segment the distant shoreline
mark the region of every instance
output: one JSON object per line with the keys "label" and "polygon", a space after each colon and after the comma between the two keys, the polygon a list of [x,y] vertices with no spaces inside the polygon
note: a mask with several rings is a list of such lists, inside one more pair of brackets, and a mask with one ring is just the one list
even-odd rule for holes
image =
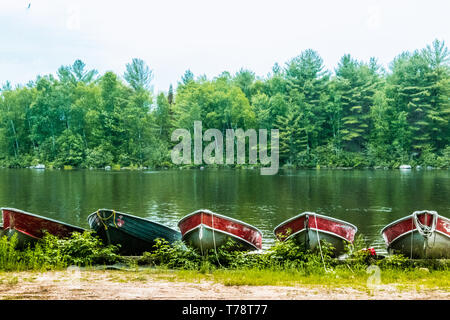
{"label": "distant shoreline", "polygon": [[[39,168],[31,166],[25,167],[10,167],[0,166],[0,169],[22,169],[45,170],[68,171],[74,170],[101,171],[154,171],[177,170],[221,170],[223,169],[228,170],[253,170],[261,168],[261,166],[250,165],[236,166],[210,166],[206,165],[204,166],[183,166],[161,167],[157,167],[153,168],[149,167],[121,167],[119,166],[107,168],[78,168],[74,167],[66,168],[47,167]],[[390,170],[413,171],[449,170],[450,167],[433,167],[429,166],[425,167],[419,166],[407,168],[401,168],[401,166],[395,167],[377,166],[355,167],[331,167],[327,166],[305,167],[299,167],[283,166],[278,170],[353,170]]]}

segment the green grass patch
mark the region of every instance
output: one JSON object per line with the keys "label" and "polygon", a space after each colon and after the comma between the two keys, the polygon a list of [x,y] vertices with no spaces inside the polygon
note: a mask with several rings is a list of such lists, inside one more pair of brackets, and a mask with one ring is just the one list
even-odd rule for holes
{"label": "green grass patch", "polygon": [[[237,244],[231,241],[215,250],[211,250],[202,254],[197,250],[187,246],[180,241],[170,244],[166,240],[158,239],[151,252],[146,252],[138,259],[127,259],[117,254],[118,248],[114,246],[106,246],[89,231],[82,233],[73,233],[70,238],[63,239],[47,234],[44,238],[33,245],[23,249],[18,249],[16,236],[0,238],[0,284],[16,285],[18,279],[11,275],[10,271],[36,271],[63,270],[72,265],[87,267],[86,272],[107,272],[108,281],[121,282],[145,282],[153,280],[196,282],[206,281],[231,286],[296,286],[349,287],[370,292],[374,287],[386,285],[394,286],[400,290],[422,290],[437,289],[449,291],[450,285],[450,272],[447,264],[434,260],[416,262],[400,255],[394,255],[381,259],[362,249],[365,244],[358,239],[352,245],[347,247],[348,259],[342,261],[334,258],[334,250],[328,243],[322,242],[322,252],[308,250],[291,240],[279,242],[264,252],[252,253],[236,250]],[[96,271],[94,265],[114,264],[120,261],[129,271],[118,270]]]}
{"label": "green grass patch", "polygon": [[181,242],[170,245],[165,240],[158,240],[152,252],[145,253],[137,262],[138,264],[155,266],[157,268],[147,271],[160,279],[174,281],[183,281],[190,282],[211,281],[231,286],[238,285],[250,285],[254,286],[267,285],[285,286],[308,285],[318,285],[330,287],[350,287],[365,290],[370,289],[377,285],[391,285],[422,288],[437,288],[449,291],[450,273],[447,263],[439,263],[435,260],[416,262],[400,255],[394,255],[381,259],[371,255],[369,251],[360,250],[366,246],[360,236],[353,244],[347,247],[348,260],[340,261],[333,257],[333,249],[328,243],[322,242],[322,254],[316,251],[307,250],[291,240],[277,243],[266,251],[258,254],[239,251],[229,250],[236,247],[236,243],[230,242],[216,250],[211,250],[203,255],[195,249],[184,246]]}
{"label": "green grass patch", "polygon": [[19,248],[16,234],[9,238],[6,236],[0,237],[0,271],[47,270],[59,270],[64,269],[72,265],[81,266],[88,266],[96,264],[113,263],[121,259],[117,253],[118,248],[114,246],[104,246],[99,238],[95,237],[89,230],[82,233],[74,232],[69,239],[61,239],[47,233],[41,240],[24,248]]}
{"label": "green grass patch", "polygon": [[400,291],[417,290],[415,291],[438,290],[450,291],[450,270],[436,270],[424,275],[419,270],[381,270],[380,275],[380,282],[378,287],[371,286],[370,275],[365,271],[359,271],[355,273],[344,269],[338,268],[320,275],[312,273],[307,274],[303,271],[294,269],[289,270],[271,269],[216,269],[205,272],[198,270],[173,270],[157,267],[158,268],[138,271],[114,271],[110,275],[108,280],[118,282],[147,282],[155,280],[163,281],[197,283],[206,282],[218,283],[227,286],[293,286],[314,287],[318,286],[331,289],[336,288],[351,288],[363,291],[371,292],[375,289],[383,290],[384,286],[391,286]]}

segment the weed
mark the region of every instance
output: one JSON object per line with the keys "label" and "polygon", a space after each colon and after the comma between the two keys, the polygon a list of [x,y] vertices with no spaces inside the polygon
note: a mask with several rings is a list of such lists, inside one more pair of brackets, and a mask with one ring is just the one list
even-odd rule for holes
{"label": "weed", "polygon": [[17,236],[16,234],[8,239],[6,236],[0,237],[0,270],[7,271],[18,270],[54,270],[66,268],[71,265],[85,266],[102,263],[112,263],[117,261],[121,258],[117,253],[117,247],[113,246],[104,246],[99,238],[95,237],[90,230],[82,233],[74,232],[69,239],[61,239],[48,233],[33,246],[29,246],[24,249],[17,248]]}

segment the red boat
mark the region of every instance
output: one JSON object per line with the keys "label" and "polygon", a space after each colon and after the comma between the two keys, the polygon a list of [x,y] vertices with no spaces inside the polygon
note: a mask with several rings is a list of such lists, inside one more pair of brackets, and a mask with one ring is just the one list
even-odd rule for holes
{"label": "red boat", "polygon": [[387,225],[381,232],[387,246],[388,252],[394,254],[402,254],[411,258],[450,258],[450,219],[441,216],[435,211],[423,210],[425,211],[416,211],[412,214],[401,219],[395,221]]}
{"label": "red boat", "polygon": [[354,237],[357,231],[357,227],[347,222],[337,219],[329,217],[312,212],[305,212],[283,222],[274,229],[274,233],[278,240],[283,241],[290,239],[294,239],[300,244],[305,246],[305,249],[314,249],[319,245],[319,240],[323,240],[331,244],[335,249],[335,254],[340,254],[344,252],[346,242],[347,243],[351,243],[354,241]]}
{"label": "red boat", "polygon": [[47,218],[20,210],[12,208],[1,208],[3,220],[3,234],[8,236],[8,238],[17,233],[18,245],[22,246],[42,238],[45,231],[51,234],[62,238],[69,237],[72,232],[83,232],[85,229],[68,224],[55,220]]}
{"label": "red boat", "polygon": [[201,251],[216,248],[226,243],[230,238],[236,241],[239,246],[244,250],[253,250],[262,248],[262,233],[257,228],[238,220],[234,219],[206,210],[198,210],[186,216],[180,220],[178,224],[184,241],[195,247],[200,249]]}

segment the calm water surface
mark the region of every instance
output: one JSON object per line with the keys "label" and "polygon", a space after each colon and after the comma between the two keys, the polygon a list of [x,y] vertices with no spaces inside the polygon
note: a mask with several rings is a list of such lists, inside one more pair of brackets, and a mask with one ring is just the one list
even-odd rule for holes
{"label": "calm water surface", "polygon": [[99,208],[109,208],[150,219],[177,229],[177,221],[187,214],[198,209],[208,209],[252,224],[263,232],[263,247],[267,247],[274,243],[273,229],[281,222],[304,211],[312,211],[345,220],[357,226],[359,231],[372,246],[384,251],[384,244],[379,232],[386,224],[418,210],[435,210],[441,215],[450,217],[450,170],[407,170],[281,170],[277,176],[261,176],[257,170],[206,169],[202,170],[172,170],[133,172],[127,171],[91,171],[87,170],[71,171],[20,169],[0,169],[0,206],[13,207],[87,228],[87,216]]}

